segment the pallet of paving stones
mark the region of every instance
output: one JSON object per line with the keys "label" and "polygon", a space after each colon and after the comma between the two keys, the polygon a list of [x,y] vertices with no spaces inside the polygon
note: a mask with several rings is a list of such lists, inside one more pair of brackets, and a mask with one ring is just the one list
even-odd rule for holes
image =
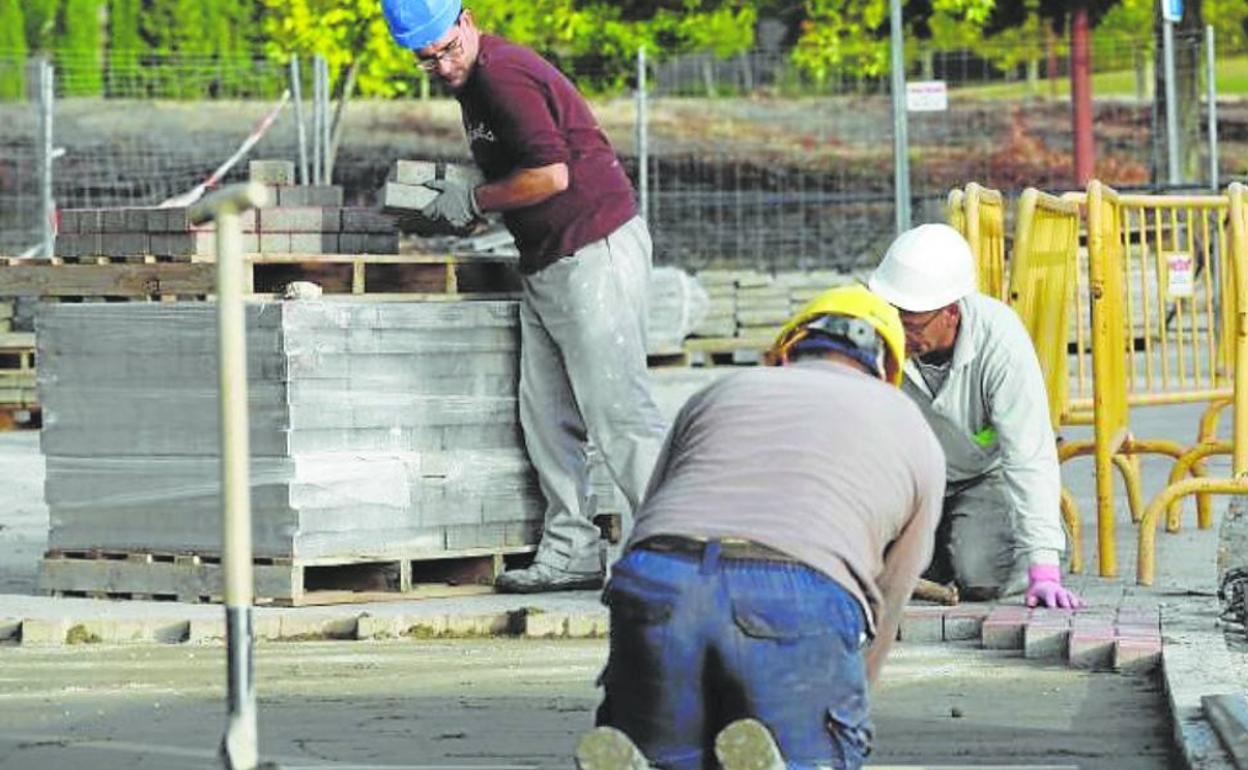
{"label": "pallet of paving stones", "polygon": [[[521,545],[494,549],[470,549],[394,555],[307,559],[257,556],[253,560],[256,605],[301,606],[439,598],[492,593],[494,581],[502,571],[530,564],[536,546]],[[47,551],[40,564],[39,591],[51,596],[204,603],[218,603],[222,601],[223,577],[220,554],[207,554],[89,549]]]}
{"label": "pallet of paving stones", "polygon": [[[707,292],[709,303],[706,314],[692,330],[693,337],[715,340],[738,337],[753,337],[777,330],[810,300],[830,288],[853,282],[855,278],[848,274],[828,270],[806,271],[784,271],[773,274],[752,270],[727,270],[710,269],[697,272],[696,279]],[[719,362],[730,362],[732,351],[723,351]]]}
{"label": "pallet of paving stones", "polygon": [[[520,280],[513,258],[502,256],[459,256],[428,254],[383,254],[255,253],[245,256],[249,293],[266,296],[280,295],[291,282],[304,281],[318,284],[325,294],[378,301],[397,299],[410,301],[429,300],[507,299],[519,292]],[[159,259],[150,255],[143,257],[96,257],[41,259],[7,259],[0,262],[0,296],[34,296],[46,299],[74,300],[85,298],[149,299],[208,298],[215,292],[216,270],[211,254]]]}

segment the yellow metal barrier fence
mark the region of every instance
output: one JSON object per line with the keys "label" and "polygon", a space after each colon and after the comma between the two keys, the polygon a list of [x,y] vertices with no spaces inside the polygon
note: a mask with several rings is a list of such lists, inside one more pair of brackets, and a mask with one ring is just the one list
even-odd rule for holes
{"label": "yellow metal barrier fence", "polygon": [[[1124,278],[1124,319],[1131,344],[1127,374],[1128,401],[1131,406],[1221,401],[1230,397],[1232,383],[1228,371],[1230,335],[1224,333],[1232,310],[1224,300],[1223,278],[1227,268],[1224,221],[1228,198],[1217,195],[1115,195],[1124,256],[1121,267]],[[1085,356],[1090,351],[1083,339],[1085,308],[1081,299],[1087,294],[1090,264],[1081,258],[1072,335],[1079,339],[1075,350]],[[1078,413],[1091,407],[1094,398],[1091,377],[1082,357],[1077,364],[1072,409]],[[1086,193],[1067,193],[1063,198],[1086,205]]]}
{"label": "yellow metal barrier fence", "polygon": [[948,195],[946,205],[946,218],[949,225],[965,236],[966,234],[966,223],[964,203],[965,195],[961,189],[953,188]]}
{"label": "yellow metal barrier fence", "polygon": [[1005,210],[1004,199],[1001,193],[972,182],[962,190],[951,190],[947,201],[946,214],[949,224],[966,237],[975,259],[980,292],[1001,300],[1005,300],[1007,287],[1005,257]]}
{"label": "yellow metal barrier fence", "polygon": [[[1229,404],[1232,384],[1228,372],[1231,359],[1229,321],[1234,311],[1234,293],[1226,290],[1227,258],[1225,216],[1228,203],[1226,196],[1212,195],[1115,195],[1124,254],[1122,267],[1126,289],[1122,306],[1127,333],[1127,403],[1132,406],[1201,402],[1210,403],[1200,421],[1196,445],[1214,442],[1219,413]],[[1077,417],[1094,403],[1094,387],[1090,373],[1084,303],[1088,290],[1089,260],[1081,259],[1072,329],[1077,359],[1070,409]],[[1204,456],[1196,455],[1176,463],[1171,472],[1172,482],[1191,473],[1204,475]],[[1197,494],[1198,523],[1203,528],[1211,525],[1212,517],[1208,495]],[[1127,482],[1133,521],[1141,516],[1138,484]],[[1177,532],[1181,525],[1178,501],[1170,507],[1166,529]],[[1086,193],[1067,193],[1063,198],[1087,205]],[[1171,455],[1172,446],[1159,450]],[[1130,460],[1118,458],[1120,466]]]}
{"label": "yellow metal barrier fence", "polygon": [[[1145,234],[1133,230],[1122,196],[1094,180],[1083,199],[1087,220],[1087,281],[1077,280],[1076,310],[1085,296],[1091,312],[1091,399],[1072,399],[1068,408],[1075,414],[1082,414],[1089,402],[1093,413],[1093,440],[1064,444],[1059,450],[1060,462],[1088,453],[1094,457],[1096,492],[1099,572],[1103,576],[1117,575],[1112,467],[1117,466],[1124,479],[1134,519],[1142,514],[1140,472],[1134,455],[1154,453],[1180,458],[1185,449],[1176,442],[1162,439],[1141,440],[1133,437],[1129,431],[1128,406],[1138,403],[1173,403],[1197,399],[1195,395],[1172,393],[1170,400],[1152,398],[1152,393],[1131,390],[1138,344],[1134,307],[1149,303],[1132,301],[1130,261],[1138,244],[1149,242]],[[1083,335],[1076,329],[1079,378],[1085,377]]]}
{"label": "yellow metal barrier fence", "polygon": [[1226,294],[1233,299],[1232,308],[1223,311],[1233,315],[1228,328],[1234,331],[1233,346],[1225,346],[1230,360],[1234,362],[1233,394],[1234,420],[1232,442],[1208,442],[1192,449],[1180,462],[1190,461],[1192,457],[1218,453],[1232,453],[1232,474],[1230,479],[1201,478],[1197,477],[1173,481],[1150,504],[1141,521],[1137,554],[1137,581],[1143,585],[1152,585],[1155,578],[1156,555],[1155,546],[1157,519],[1175,502],[1185,496],[1195,494],[1248,494],[1248,316],[1248,189],[1237,183],[1230,186],[1226,197],[1229,213],[1229,270],[1223,273],[1234,289]]}
{"label": "yellow metal barrier fence", "polygon": [[[1067,331],[1067,320],[1073,303],[1079,243],[1080,211],[1078,204],[1029,188],[1022,193],[1017,205],[1015,234],[1011,259],[1009,302],[1019,315],[1033,342],[1045,378],[1054,435],[1071,419],[1068,400],[1070,376]],[[1071,571],[1077,573],[1083,570],[1081,522],[1072,496],[1063,488],[1061,513],[1071,540]]]}

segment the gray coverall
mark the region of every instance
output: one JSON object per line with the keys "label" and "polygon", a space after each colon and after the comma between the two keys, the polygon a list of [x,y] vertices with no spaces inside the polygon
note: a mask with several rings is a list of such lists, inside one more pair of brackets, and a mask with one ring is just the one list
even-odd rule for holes
{"label": "gray coverall", "polygon": [[945,452],[948,477],[944,511],[929,579],[954,579],[972,599],[1019,593],[1027,586],[1027,568],[1034,564],[1057,564],[1066,544],[1060,518],[1060,473],[1043,376],[1030,338],[1013,309],[994,299],[976,292],[959,301],[961,322],[946,381],[933,394],[914,361],[907,361],[903,389],[917,402]]}

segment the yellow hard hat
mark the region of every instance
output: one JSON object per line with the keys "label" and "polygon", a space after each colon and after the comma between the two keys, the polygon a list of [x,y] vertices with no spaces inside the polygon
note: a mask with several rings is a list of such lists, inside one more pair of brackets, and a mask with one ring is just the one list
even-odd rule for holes
{"label": "yellow hard hat", "polygon": [[776,339],[771,352],[772,359],[781,364],[786,363],[794,346],[810,335],[812,325],[824,318],[837,316],[866,321],[884,344],[887,360],[884,364],[884,379],[894,385],[900,385],[904,361],[905,337],[898,310],[861,284],[831,288],[809,302],[783,327]]}

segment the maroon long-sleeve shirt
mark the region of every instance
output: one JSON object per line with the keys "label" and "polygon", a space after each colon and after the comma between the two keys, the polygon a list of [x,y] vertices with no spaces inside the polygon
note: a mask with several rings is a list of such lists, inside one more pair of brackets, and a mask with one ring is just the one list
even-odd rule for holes
{"label": "maroon long-sleeve shirt", "polygon": [[529,49],[491,35],[481,35],[479,55],[471,77],[457,95],[471,151],[487,181],[497,181],[521,169],[566,163],[569,170],[569,188],[538,204],[505,213],[503,218],[521,253],[520,270],[533,273],[588,244],[605,237],[636,215],[633,191],[611,145],[581,94],[560,71]]}

